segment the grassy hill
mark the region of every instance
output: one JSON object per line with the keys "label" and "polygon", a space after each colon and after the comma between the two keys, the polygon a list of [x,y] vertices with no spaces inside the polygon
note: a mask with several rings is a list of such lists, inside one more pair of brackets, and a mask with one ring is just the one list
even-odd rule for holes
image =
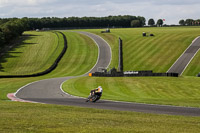
{"label": "grassy hill", "polygon": [[198,52],[190,63],[187,68],[182,75],[185,76],[196,76],[200,71],[200,60],[199,62],[200,56],[200,52]]}
{"label": "grassy hill", "polygon": [[57,38],[55,33],[49,32],[25,32],[23,38],[24,38],[23,42],[21,42],[10,50],[2,57],[1,56],[0,62],[1,66],[0,75],[17,75],[24,74],[22,75],[28,74],[32,74],[34,73],[43,71],[50,67],[56,59],[60,52],[64,46],[64,45],[60,43],[58,37],[61,38],[62,37],[59,33]]}
{"label": "grassy hill", "polygon": [[[113,57],[112,63],[111,63],[110,67],[118,67],[118,38],[120,37],[123,41],[124,64],[124,70],[152,70],[155,72],[166,72],[176,60],[192,42],[196,37],[200,35],[200,27],[171,27],[167,28],[162,26],[161,28],[142,28],[120,29],[111,29],[111,33],[103,34],[100,33],[101,30],[87,30],[103,37],[107,41],[108,41],[112,48],[113,53],[112,57]],[[193,60],[197,59],[191,67],[189,65],[188,69],[191,69],[186,73],[184,75],[196,75],[196,72],[200,72],[199,63],[197,63],[198,57]],[[143,37],[142,35],[143,31],[149,34],[151,33],[155,35],[154,37]],[[190,71],[194,71],[194,66],[196,71],[191,73]]]}
{"label": "grassy hill", "polygon": [[[98,50],[96,45],[91,39],[86,36],[82,35],[72,32],[62,32],[66,35],[68,42],[68,48],[66,53],[63,57],[56,69],[50,73],[50,74],[38,77],[32,78],[26,78],[4,79],[0,79],[0,99],[7,99],[6,95],[9,93],[14,92],[22,86],[30,82],[43,79],[50,78],[58,77],[71,76],[81,75],[87,72],[95,65],[98,54]],[[50,55],[50,56],[55,58],[47,58],[50,60],[46,60],[46,58],[41,58],[44,57],[38,54],[37,54],[35,58],[34,54],[35,55],[34,51],[30,52],[30,51],[25,50],[20,54],[26,54],[33,57],[34,58],[21,58],[21,56],[15,57],[17,59],[13,60],[9,60],[5,63],[7,64],[12,64],[17,63],[15,60],[21,61],[25,68],[30,68],[30,65],[32,70],[34,70],[40,66],[43,66],[38,62],[34,62],[30,60],[34,59],[40,58],[41,62],[42,60],[50,65],[54,62],[52,61],[57,58],[56,55],[59,55],[62,50],[63,49],[59,49],[56,51],[54,51],[53,46],[51,50],[55,52],[54,55]],[[58,40],[53,45],[59,44],[61,48],[64,46],[64,41],[61,35],[60,35]],[[44,39],[39,36],[34,36],[36,40],[39,39],[37,40],[44,41],[42,40]],[[19,69],[18,73],[22,73],[24,74],[28,69],[21,70]],[[13,50],[19,51],[24,49],[24,47],[19,47]],[[31,40],[27,39],[26,41],[30,41],[31,44],[35,42],[35,39]],[[44,55],[48,53],[49,51],[44,49],[43,53]],[[49,32],[47,33],[41,32],[43,33],[38,33],[41,34],[53,34]],[[38,34],[37,32],[31,32],[28,34]],[[27,49],[31,49],[32,46],[27,46],[26,50]],[[31,64],[26,64],[26,62],[31,62]],[[43,67],[39,67],[41,72]],[[51,47],[51,43],[50,42],[48,47]],[[10,73],[13,71],[11,70],[6,73]],[[38,48],[40,45],[43,49],[43,46],[38,44]],[[11,65],[14,67],[15,69],[15,65]],[[32,72],[35,73],[35,71]]]}
{"label": "grassy hill", "polygon": [[[57,32],[57,35],[51,32],[24,32],[24,41],[17,46],[8,51],[0,60],[1,69],[0,70],[0,75],[8,75],[31,74],[43,71],[50,67],[54,62],[61,52],[64,46],[64,42],[63,38],[61,34]],[[69,33],[65,33],[68,43],[69,43],[67,51],[63,58],[64,58],[60,63],[57,69],[60,70],[50,74],[53,76],[70,76],[79,75],[83,74],[91,69],[96,62],[98,54],[97,46],[95,44],[90,38],[71,32],[67,32]]]}
{"label": "grassy hill", "polygon": [[[199,124],[200,118],[198,117],[173,116],[141,113],[95,109],[82,108],[76,107],[53,105],[37,104],[13,102],[9,101],[6,96],[9,93],[15,92],[19,88],[28,83],[39,80],[49,78],[84,74],[95,64],[98,50],[94,42],[90,39],[88,37],[71,32],[63,32],[67,36],[69,49],[55,70],[49,74],[44,76],[31,78],[0,79],[0,132],[116,132],[150,132],[154,133],[158,132],[166,133],[170,132],[175,133],[179,132],[186,133],[192,132],[196,133],[200,132]],[[104,90],[103,98],[111,97],[113,99],[118,99],[119,96],[126,100],[129,92],[135,92],[130,94],[138,97],[137,102],[142,99],[147,101],[148,99],[143,99],[146,97],[151,101],[157,101],[163,99],[171,99],[171,103],[175,101],[175,94],[180,98],[190,96],[192,96],[187,99],[191,99],[189,102],[190,105],[193,96],[197,98],[199,95],[198,79],[190,78],[192,79],[181,78],[182,80],[181,85],[186,85],[182,91],[182,86],[175,84],[177,92],[170,96],[165,88],[166,87],[174,92],[171,88],[178,79],[173,79],[157,78],[153,79],[137,78],[128,78],[124,81],[126,79],[116,78],[90,78],[84,77],[69,81],[67,86],[71,88],[75,88],[74,93],[85,96],[88,94],[88,90],[102,83]],[[109,36],[111,40],[107,42],[112,44],[113,49],[118,46],[110,43],[114,41],[117,43],[117,35],[115,40],[112,34],[104,34],[101,36]],[[83,81],[84,90],[77,89]],[[117,58],[114,57],[113,64],[117,64]],[[191,92],[187,87],[195,88]],[[58,41],[62,44],[63,42],[62,37]],[[150,91],[148,91],[149,87],[154,84]],[[3,68],[8,72],[11,72],[11,70]],[[113,93],[113,88],[118,90]],[[130,101],[135,101],[133,96]],[[22,72],[23,68],[17,72]],[[135,94],[145,94],[139,96]],[[17,51],[17,48],[11,52]],[[34,52],[30,52],[29,54],[34,54]],[[170,101],[165,102],[161,101],[165,104]],[[19,55],[16,59],[21,58]],[[100,30],[96,30],[93,32],[97,32]],[[11,63],[10,59],[7,63]],[[198,102],[198,98],[194,103]],[[28,43],[34,43],[33,41]],[[160,86],[161,90],[158,90]],[[155,93],[151,92],[151,91],[155,91]],[[197,103],[195,106],[200,104]],[[32,45],[27,45],[28,47]],[[38,67],[35,66],[31,68]],[[126,90],[124,91],[124,86]],[[159,97],[156,93],[160,95]],[[41,59],[43,59],[41,55]]]}
{"label": "grassy hill", "polygon": [[[183,106],[187,106],[200,107],[199,101],[200,89],[199,78],[191,77],[184,77],[187,76],[195,76],[200,70],[200,65],[198,61],[200,54],[199,52],[186,70],[183,77],[176,78],[164,77],[157,77],[123,78],[100,78],[88,77],[73,79],[66,82],[63,86],[64,90],[69,93],[74,95],[78,95],[83,97],[87,97],[89,90],[96,87],[100,85],[105,88],[103,97],[102,98],[106,99],[126,101],[145,103],[163,104]],[[113,54],[113,59],[111,65],[117,67],[118,57],[118,37],[123,38],[124,66],[124,70],[152,70],[155,72],[166,72],[170,67],[186,49],[196,37],[200,35],[200,27],[175,27],[171,28],[143,28],[121,29],[111,29],[111,33],[103,34],[100,33],[101,30],[87,30],[101,36],[110,43],[112,48]],[[156,36],[152,37],[143,37],[142,32],[152,33]]]}
{"label": "grassy hill", "polygon": [[74,76],[76,76],[84,74],[90,70],[96,63],[96,61],[98,57],[98,49],[96,45],[93,41],[93,40],[84,35],[73,32],[62,32],[66,35],[68,43],[68,48],[66,53],[63,58],[58,65],[56,70],[49,74],[48,77],[50,76],[55,77]]}

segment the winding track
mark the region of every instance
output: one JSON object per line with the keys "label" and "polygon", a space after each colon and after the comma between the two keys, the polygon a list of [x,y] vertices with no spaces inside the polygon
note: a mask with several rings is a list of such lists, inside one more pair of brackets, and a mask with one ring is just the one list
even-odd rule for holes
{"label": "winding track", "polygon": [[[161,105],[141,104],[135,103],[121,102],[117,102],[111,101],[101,100],[95,103],[86,103],[84,98],[80,98],[72,96],[69,95],[62,91],[61,86],[63,82],[67,80],[76,77],[65,77],[61,78],[58,78],[43,80],[31,83],[19,89],[15,94],[16,97],[24,100],[42,103],[52,104],[67,105],[86,107],[92,108],[109,109],[115,110],[130,111],[140,112],[151,113],[166,114],[177,115],[196,116],[200,116],[200,108],[191,108],[181,107],[169,106]],[[92,72],[96,71],[98,67],[107,67],[109,64],[111,60],[111,52],[110,48],[106,42],[100,37],[96,35],[90,33],[82,32],[78,32],[80,33],[88,36],[94,40],[98,46],[99,48],[99,55],[98,60],[96,64],[90,72]],[[81,76],[86,76],[89,72],[84,75]]]}

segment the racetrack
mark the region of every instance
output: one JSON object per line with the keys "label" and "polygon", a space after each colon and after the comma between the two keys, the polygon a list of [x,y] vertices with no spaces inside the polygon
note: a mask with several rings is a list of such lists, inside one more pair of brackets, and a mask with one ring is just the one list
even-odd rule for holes
{"label": "racetrack", "polygon": [[[123,102],[117,102],[111,101],[101,100],[96,103],[86,103],[84,98],[80,98],[72,96],[69,95],[62,91],[61,86],[63,82],[67,80],[76,77],[64,77],[62,78],[58,78],[43,80],[31,83],[21,88],[16,92],[15,97],[29,101],[30,101],[42,103],[53,104],[66,105],[77,106],[93,108],[110,109],[114,110],[131,111],[139,112],[152,113],[166,114],[177,115],[196,116],[200,116],[200,108],[175,107],[175,106],[156,105],[144,104],[133,103]],[[96,71],[98,67],[104,67],[104,68],[109,66],[111,59],[111,50],[108,44],[100,37],[96,35],[89,33],[83,32],[79,32],[79,33],[87,35],[95,41],[99,48],[99,54],[98,59],[96,64],[90,71],[90,72],[94,72]],[[89,72],[84,75],[81,76],[86,76]]]}
{"label": "racetrack", "polygon": [[182,74],[189,64],[198,51],[199,51],[200,47],[200,37],[199,37],[195,39],[192,43],[184,52],[177,60],[168,71],[168,73],[178,73],[179,75],[183,75]]}

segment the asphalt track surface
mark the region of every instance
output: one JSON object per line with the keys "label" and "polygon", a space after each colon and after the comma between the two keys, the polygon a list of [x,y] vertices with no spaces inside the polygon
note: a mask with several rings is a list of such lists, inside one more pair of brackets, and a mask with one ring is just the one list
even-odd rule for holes
{"label": "asphalt track surface", "polygon": [[170,73],[178,73],[179,75],[183,75],[182,74],[189,64],[199,50],[200,48],[200,37],[199,37],[195,39],[191,44],[184,52],[177,60],[168,71]]}
{"label": "asphalt track surface", "polygon": [[[23,100],[34,102],[50,104],[66,105],[71,106],[75,106],[91,108],[106,109],[112,110],[127,111],[141,112],[148,113],[164,114],[175,115],[196,116],[200,116],[200,108],[189,108],[185,107],[167,106],[163,105],[143,104],[136,103],[122,102],[110,101],[104,100],[100,100],[95,103],[87,102],[84,101],[87,99],[72,96],[62,91],[61,87],[62,83],[69,79],[76,78],[75,76],[71,76],[73,77],[68,77],[58,78],[43,80],[31,83],[19,89],[15,94],[16,98]],[[94,40],[98,46],[99,48],[99,54],[98,59],[96,65],[92,68],[90,72],[92,72],[96,71],[98,67],[108,67],[110,63],[111,59],[111,50],[107,43],[100,37],[96,35],[90,33],[82,32],[78,32],[80,33],[88,36]],[[81,76],[86,76],[89,72],[84,75]]]}

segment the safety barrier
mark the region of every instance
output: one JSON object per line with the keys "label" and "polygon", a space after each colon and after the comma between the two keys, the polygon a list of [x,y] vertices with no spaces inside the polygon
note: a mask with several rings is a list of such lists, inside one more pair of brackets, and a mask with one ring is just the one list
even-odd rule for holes
{"label": "safety barrier", "polygon": [[153,76],[159,77],[163,76],[164,77],[177,77],[180,75],[177,73],[153,73],[153,71],[130,71],[126,72],[118,72],[110,74],[111,73],[104,73],[100,72],[90,73],[89,77],[90,76],[101,77],[143,77],[150,76],[155,77]]}

